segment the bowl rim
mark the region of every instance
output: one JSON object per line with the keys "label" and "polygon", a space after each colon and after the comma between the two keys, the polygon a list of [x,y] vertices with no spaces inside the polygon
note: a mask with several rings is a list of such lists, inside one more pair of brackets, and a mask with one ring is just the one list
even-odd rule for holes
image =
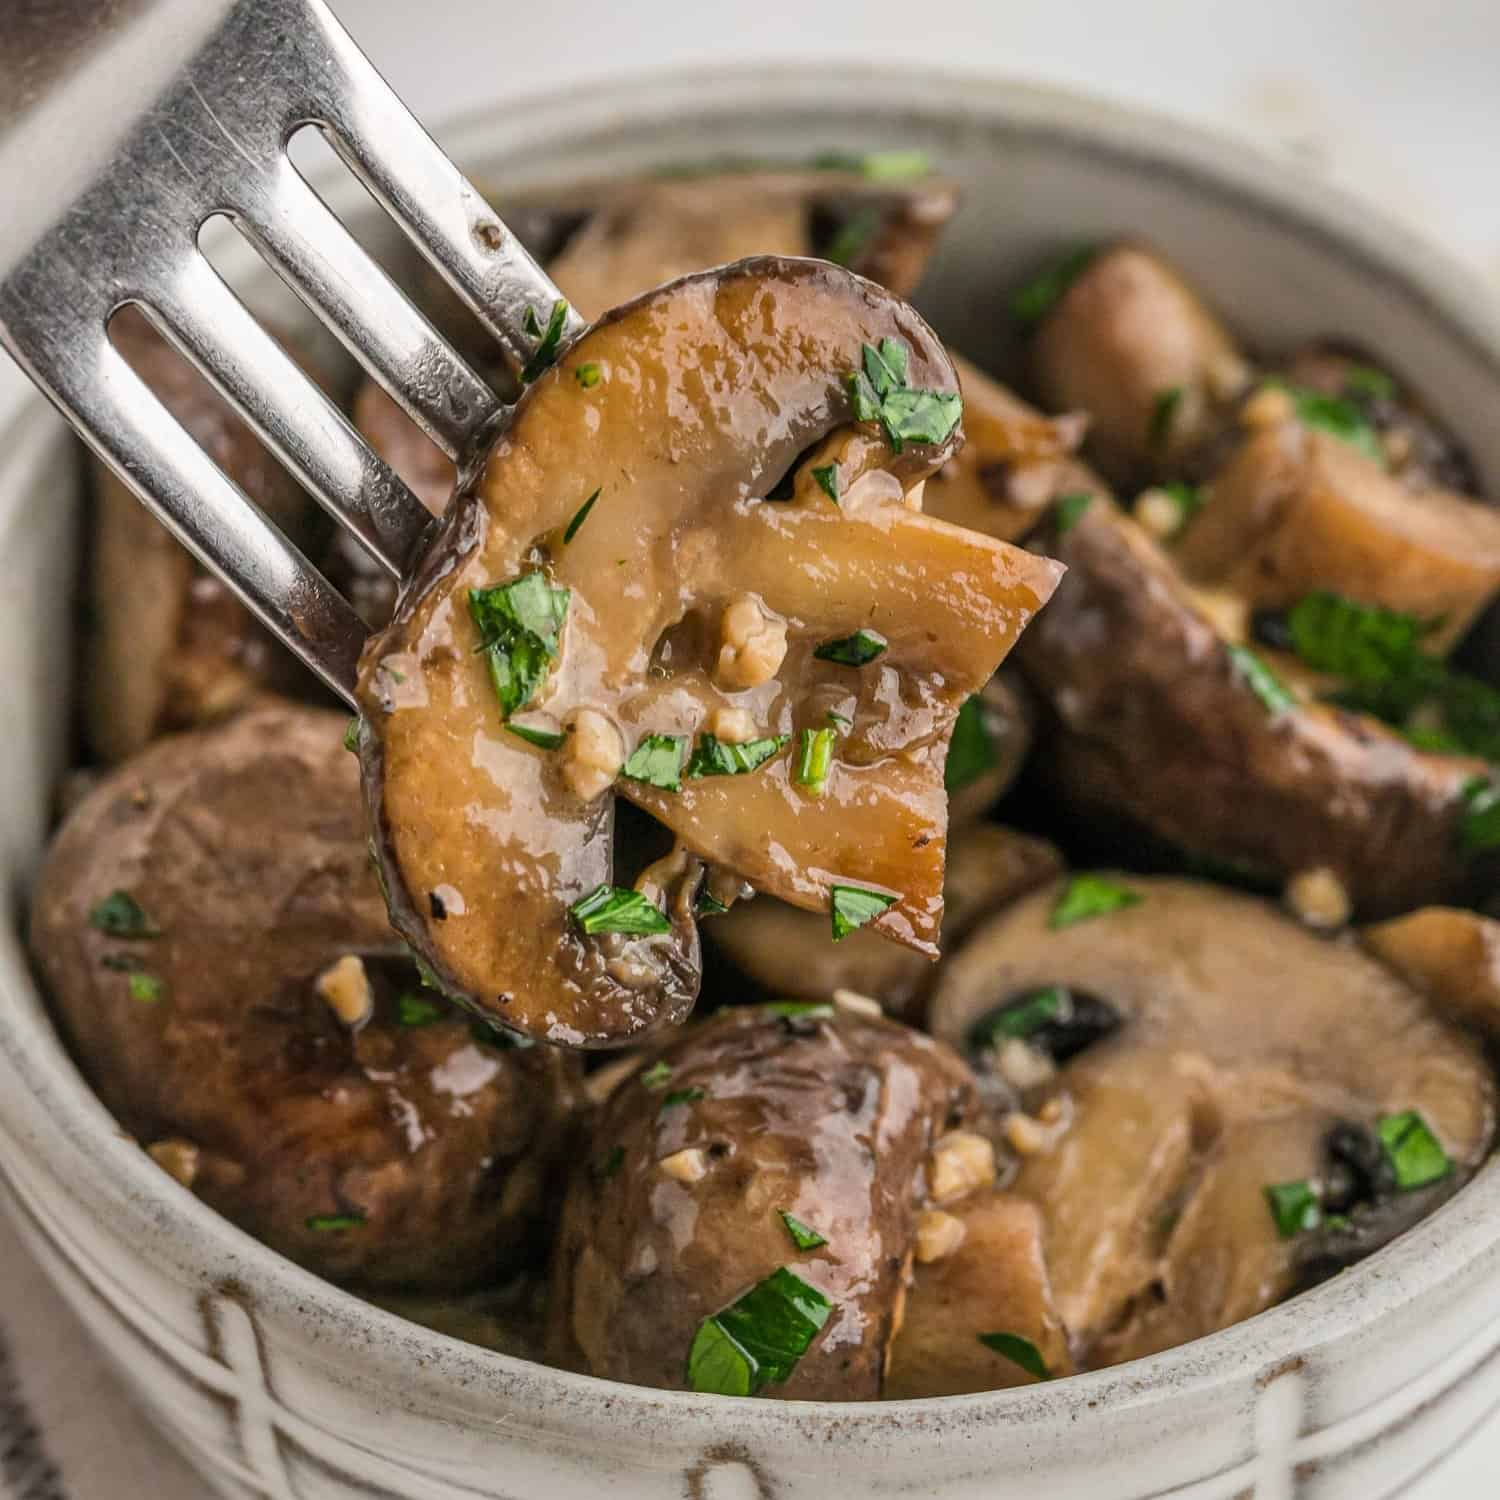
{"label": "bowl rim", "polygon": [[[241,1231],[165,1175],[121,1132],[70,1061],[47,1017],[17,923],[0,933],[0,995],[29,987],[41,1009],[0,1028],[0,1049],[25,1086],[13,1096],[0,1089],[0,1118],[61,1188],[83,1204],[108,1203],[115,1233],[151,1246],[196,1285],[222,1284],[227,1267],[271,1316],[313,1321],[364,1367],[420,1388],[473,1388],[544,1425],[713,1417],[714,1435],[771,1451],[793,1438],[826,1445],[834,1423],[840,1444],[878,1442],[905,1425],[937,1442],[961,1429],[1054,1428],[1217,1388],[1296,1363],[1315,1350],[1354,1339],[1398,1309],[1439,1291],[1500,1242],[1500,1166],[1492,1162],[1460,1194],[1402,1238],[1339,1278],[1228,1329],[1137,1362],[1074,1376],[1062,1383],[951,1397],[865,1403],[767,1401],[658,1390],[574,1373],[470,1345],[393,1314],[299,1267]],[[620,120],[739,117],[748,111],[800,106],[846,116],[857,108],[870,124],[898,134],[902,118],[940,127],[972,121],[1085,154],[1183,176],[1193,186],[1312,237],[1412,298],[1500,382],[1500,315],[1478,274],[1420,233],[1294,163],[1195,122],[1063,87],[1014,80],[989,72],[824,61],[650,69],[471,110],[434,132],[460,163],[503,147],[507,154],[582,139]],[[0,433],[0,521],[51,456],[60,429],[40,396],[29,396]],[[328,188],[335,207],[356,184]],[[28,1126],[22,1117],[38,1109],[49,1118]]]}

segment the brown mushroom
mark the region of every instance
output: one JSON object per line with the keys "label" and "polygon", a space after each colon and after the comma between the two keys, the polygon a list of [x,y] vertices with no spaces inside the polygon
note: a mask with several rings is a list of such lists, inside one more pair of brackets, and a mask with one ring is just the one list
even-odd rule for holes
{"label": "brown mushroom", "polygon": [[1032,368],[1043,403],[1049,410],[1087,412],[1089,419],[1088,451],[1108,478],[1123,487],[1149,478],[1176,478],[1182,459],[1214,434],[1249,380],[1249,368],[1233,338],[1183,278],[1153,250],[1124,241],[1098,251],[1077,274],[1034,334],[1031,349]]}
{"label": "brown mushroom", "polygon": [[372,1288],[467,1289],[536,1254],[549,1211],[548,1173],[565,1146],[575,1068],[547,1048],[514,1049],[502,1034],[476,1030],[422,983],[389,923],[368,856],[355,761],[342,747],[343,717],[321,711],[277,708],[246,713],[223,727],[165,739],[104,779],[72,814],[47,854],[30,920],[32,950],[83,1070],[122,1125],[214,1209],[286,1255],[332,1279]]}
{"label": "brown mushroom", "polygon": [[[1108,1363],[1188,1341],[1251,1315],[1291,1292],[1329,1253],[1342,1254],[1351,1235],[1366,1253],[1461,1185],[1485,1157],[1494,1131],[1495,1087],[1480,1048],[1388,970],[1352,947],[1313,936],[1263,901],[1188,881],[1120,875],[1111,881],[1124,903],[1083,920],[1059,921],[1060,885],[1037,890],[980,926],[945,964],[930,1003],[932,1032],[955,1046],[994,1030],[1007,1008],[1049,992],[1112,1007],[1120,1023],[1070,1058],[1046,1090],[1072,1122],[1053,1148],[1025,1158],[1009,1190],[1041,1207],[1047,1223],[1047,1260],[1061,1315],[1084,1363]],[[1266,1188],[1305,1180],[1334,1213],[1335,1180],[1355,1142],[1382,1153],[1370,1134],[1378,1121],[1415,1110],[1452,1160],[1454,1171],[1425,1189],[1338,1208],[1349,1221],[1284,1239],[1265,1199]]]}
{"label": "brown mushroom", "polygon": [[[93,465],[95,499],[89,575],[90,612],[86,658],[87,723],[90,742],[103,760],[121,760],[161,734],[220,719],[264,691],[309,691],[311,680],[219,579],[205,570],[100,462]],[[315,513],[310,501],[200,373],[162,337],[138,310],[126,307],[112,320],[110,332],[117,349],[219,467],[296,542],[308,541]]]}
{"label": "brown mushroom", "polygon": [[[549,1349],[554,1360],[608,1378],[680,1390],[687,1384],[688,1357],[701,1324],[784,1266],[832,1304],[826,1321],[785,1382],[768,1386],[763,1394],[785,1398],[865,1400],[879,1396],[888,1348],[898,1323],[918,1214],[929,1194],[928,1158],[939,1139],[965,1125],[973,1108],[971,1078],[952,1051],[895,1023],[825,1006],[733,1008],[691,1028],[654,1055],[650,1068],[620,1084],[595,1122],[589,1157],[572,1174],[553,1263]],[[822,1242],[802,1249],[783,1215],[789,1215]]]}
{"label": "brown mushroom", "polygon": [[1418,989],[1425,991],[1440,1011],[1493,1037],[1500,1034],[1500,922],[1472,910],[1431,906],[1362,929],[1358,936],[1365,947]]}
{"label": "brown mushroom", "polygon": [[[835,886],[885,907],[870,925],[932,954],[941,913],[945,751],[953,720],[1056,585],[1055,564],[921,515],[902,498],[950,454],[955,438],[890,446],[870,425],[841,438],[853,414],[847,381],[865,345],[903,349],[905,384],[945,428],[954,416],[952,367],[920,318],[869,284],[813,262],[766,259],[687,278],[608,316],[528,389],[475,490],[454,507],[390,628],[372,639],[360,671],[367,787],[397,925],[450,989],[514,1027],[554,1041],[596,1046],[682,1019],[696,995],[691,868],[676,885],[673,925],[647,917],[657,935],[600,942],[568,914],[597,888],[610,889],[609,786],[651,736],[671,737],[677,768],[618,787],[670,829],[691,853],[801,907],[827,910]],[[851,722],[819,787],[799,785],[784,743],[834,712]],[[479,634],[469,611],[519,585],[536,599],[513,656]],[[522,697],[562,739],[558,753],[539,749],[508,731],[503,715],[522,706],[502,674],[535,670]],[[725,748],[710,728],[729,709],[744,710],[763,734],[753,763]],[[810,447],[804,470],[834,467],[838,504],[803,472],[785,502],[765,498]],[[439,925],[426,919],[428,893],[441,883],[462,891],[464,908]],[[691,739],[700,761],[671,786]],[[576,372],[594,365],[600,383],[584,390]]]}
{"label": "brown mushroom", "polygon": [[1466,874],[1459,833],[1466,807],[1464,789],[1485,767],[1475,759],[1422,752],[1372,718],[1277,694],[1274,676],[1251,678],[1259,658],[1242,654],[1247,611],[1240,602],[1237,626],[1184,584],[1166,553],[1116,508],[1096,500],[1071,525],[1041,534],[1039,541],[1071,569],[1050,606],[1026,636],[1016,659],[1053,716],[1047,755],[1037,762],[1080,816],[1102,820],[1125,818],[1190,853],[1288,878],[1308,869],[1330,869],[1365,913],[1386,915],[1461,888]]}

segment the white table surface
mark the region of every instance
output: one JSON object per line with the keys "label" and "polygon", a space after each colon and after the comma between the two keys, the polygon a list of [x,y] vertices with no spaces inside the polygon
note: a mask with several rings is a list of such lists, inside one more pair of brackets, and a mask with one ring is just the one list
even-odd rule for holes
{"label": "white table surface", "polygon": [[[920,5],[904,0],[765,0],[738,7],[685,0],[552,0],[536,6],[491,0],[332,0],[336,9],[420,116],[432,122],[493,100],[651,67],[715,60],[762,61],[794,56],[918,62],[1073,85],[1234,131],[1405,215],[1482,271],[1500,295],[1500,202],[1493,158],[1500,127],[1500,6],[1485,0],[1267,0],[1236,6],[1199,0],[944,0]],[[1499,1419],[1410,1494],[1410,1500],[1494,1500],[1500,1471]],[[0,424],[24,390],[18,375],[0,367]],[[77,1500],[132,1500],[111,1486]]]}

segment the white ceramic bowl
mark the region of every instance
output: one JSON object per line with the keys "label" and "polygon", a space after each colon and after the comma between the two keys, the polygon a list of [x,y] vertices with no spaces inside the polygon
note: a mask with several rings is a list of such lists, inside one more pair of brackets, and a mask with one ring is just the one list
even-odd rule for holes
{"label": "white ceramic bowl", "polygon": [[[292,1500],[640,1497],[803,1500],[892,1495],[1028,1500],[1373,1500],[1398,1493],[1500,1404],[1500,1171],[1493,1167],[1413,1233],[1336,1281],[1222,1334],[1137,1364],[1025,1390],[936,1401],[845,1406],[723,1399],[639,1389],[566,1374],[462,1345],[374,1309],[294,1267],[209,1212],[128,1142],[84,1086],[49,1024],[12,923],[0,924],[0,1167],[22,1235],[162,1426],[222,1494]],[[1438,252],[1296,171],[1172,123],[1013,83],[820,65],[649,77],[485,115],[446,133],[444,142],[477,176],[506,184],[612,175],[656,162],[737,150],[797,157],[823,145],[924,147],[965,183],[968,199],[920,299],[942,333],[979,358],[1003,355],[1003,293],[1020,269],[1055,242],[1131,229],[1158,241],[1245,331],[1272,348],[1321,332],[1356,334],[1392,357],[1467,437],[1493,487],[1500,469],[1500,329],[1480,290]],[[77,465],[71,444],[36,402],[0,443],[0,670],[10,726],[0,764],[0,864],[12,913],[19,911],[63,759]]]}

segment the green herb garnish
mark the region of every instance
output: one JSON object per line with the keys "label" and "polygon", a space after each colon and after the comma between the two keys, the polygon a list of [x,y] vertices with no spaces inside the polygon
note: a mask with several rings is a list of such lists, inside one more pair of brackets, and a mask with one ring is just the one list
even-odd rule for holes
{"label": "green herb garnish", "polygon": [[441,1020],[446,1013],[445,1007],[417,993],[405,992],[397,998],[397,1021],[402,1028],[421,1028]]}
{"label": "green herb garnish", "polygon": [[700,1087],[695,1086],[673,1091],[666,1094],[661,1103],[660,1110],[665,1110],[697,1102],[706,1097],[706,1091]]}
{"label": "green herb garnish", "polygon": [[831,916],[833,941],[840,941],[884,912],[897,902],[899,896],[862,887],[834,884],[831,889]]}
{"label": "green herb garnish", "polygon": [[1072,1011],[1071,994],[1061,986],[1052,986],[1025,994],[982,1019],[971,1028],[967,1038],[969,1045],[976,1048],[993,1047],[1006,1040],[1025,1040]]}
{"label": "green herb garnish", "polygon": [[1072,529],[1087,511],[1095,498],[1087,492],[1075,492],[1062,496],[1057,500],[1054,510],[1056,531],[1062,536]]}
{"label": "green herb garnish", "polygon": [[830,710],[826,715],[829,725],[845,733],[853,727],[853,721],[849,717]]}
{"label": "green herb garnish", "polygon": [[764,1013],[778,1018],[791,1019],[803,1018],[812,1019],[824,1019],[833,1017],[836,1013],[836,1009],[832,1004],[825,1002],[784,1000],[764,1003],[760,1008]]}
{"label": "green herb garnish", "polygon": [[725,903],[715,896],[706,887],[699,892],[695,902],[694,911],[696,916],[701,917],[717,916],[727,914],[730,909],[729,905]]}
{"label": "green herb garnish", "polygon": [[851,267],[864,252],[880,228],[883,215],[876,207],[867,207],[852,215],[836,232],[823,253],[823,258],[835,264]]}
{"label": "green herb garnish", "polygon": [[614,933],[638,936],[658,935],[671,931],[671,924],[661,910],[643,894],[636,890],[602,884],[569,908],[570,916],[587,936]]}
{"label": "green herb garnish", "polygon": [[745,774],[756,770],[782,750],[788,742],[789,736],[771,736],[736,744],[724,742],[712,734],[704,733],[699,736],[686,768],[687,778],[697,779],[709,776]]}
{"label": "green herb garnish", "polygon": [[1010,298],[1009,307],[1013,320],[1024,329],[1034,329],[1053,310],[1097,254],[1097,246],[1088,245],[1075,247],[1054,260],[1039,274],[1016,291]]}
{"label": "green herb garnish", "polygon": [[469,611],[480,635],[480,650],[486,652],[491,679],[505,720],[529,702],[558,654],[560,635],[570,601],[570,590],[549,585],[545,574],[536,570],[508,584],[468,591]]}
{"label": "green herb garnish", "polygon": [[143,939],[159,937],[161,934],[140,905],[130,894],[122,890],[115,890],[96,904],[89,913],[88,922],[95,929],[114,937]]}
{"label": "green herb garnish", "polygon": [[1376,1133],[1394,1170],[1398,1191],[1413,1191],[1445,1179],[1454,1171],[1454,1163],[1418,1111],[1408,1111],[1382,1118],[1377,1122]]}
{"label": "green herb garnish", "polygon": [[592,509],[602,493],[602,486],[592,492],[573,516],[564,532],[563,541],[564,545],[570,543],[587,519]]}
{"label": "green herb garnish", "polygon": [[1159,391],[1154,398],[1147,431],[1148,444],[1153,449],[1160,449],[1167,443],[1184,395],[1183,386],[1172,386]]}
{"label": "green herb garnish", "polygon": [[976,1334],[980,1343],[1013,1363],[1040,1381],[1049,1381],[1052,1377],[1046,1362],[1033,1342],[1019,1335],[1003,1332]]}
{"label": "green herb garnish", "polygon": [[308,1217],[305,1221],[305,1226],[309,1231],[322,1233],[347,1231],[364,1226],[367,1221],[362,1213],[352,1212],[340,1214],[316,1215]]}
{"label": "green herb garnish", "polygon": [[907,441],[938,444],[947,440],[962,418],[962,397],[957,393],[940,393],[906,386],[909,357],[907,348],[900,341],[887,337],[877,346],[861,345],[862,369],[846,372],[845,381],[857,421],[879,420],[894,451],[900,453]]}
{"label": "green herb garnish", "polygon": [[[558,355],[569,308],[565,300],[557,299],[553,305],[547,326],[540,336],[540,341],[520,373],[520,380],[523,385],[531,384],[554,363]],[[527,307],[526,331],[536,337],[538,325],[534,310]]]}
{"label": "green herb garnish", "polygon": [[1049,927],[1055,930],[1070,926],[1078,922],[1103,916],[1139,903],[1144,899],[1139,893],[1120,883],[1096,874],[1082,873],[1070,877],[1055,902],[1049,920]]}
{"label": "green herb garnish", "polygon": [[658,1092],[672,1076],[673,1068],[663,1060],[659,1059],[639,1074],[639,1081],[648,1091]]}
{"label": "green herb garnish", "polygon": [[1384,401],[1394,400],[1398,394],[1398,384],[1390,374],[1373,366],[1351,365],[1344,372],[1343,389],[1346,396],[1351,398]]}
{"label": "green herb garnish", "polygon": [[1463,789],[1466,808],[1460,827],[1460,839],[1465,850],[1470,853],[1480,853],[1500,846],[1500,784],[1480,776],[1470,780]]}
{"label": "green herb garnish", "polygon": [[809,164],[813,169],[857,173],[873,181],[900,181],[925,175],[931,170],[930,159],[924,150],[907,148],[863,153],[853,153],[835,150],[819,152],[812,157]]}
{"label": "green herb garnish", "polygon": [[160,1000],[164,987],[164,982],[159,978],[143,970],[132,970],[128,976],[128,987],[131,998],[139,1003],[154,1004]]}
{"label": "green herb garnish", "polygon": [[856,668],[869,664],[885,652],[888,644],[880,635],[862,629],[850,636],[827,641],[815,648],[813,655],[818,659]]}
{"label": "green herb garnish", "polygon": [[1298,701],[1266,663],[1249,647],[1229,644],[1226,648],[1234,671],[1256,695],[1268,712],[1274,716],[1296,709]]}
{"label": "green herb garnish", "polygon": [[343,746],[346,751],[357,752],[359,747],[359,738],[361,723],[359,716],[350,719],[346,727],[343,739]]}
{"label": "green herb garnish", "polygon": [[794,782],[809,789],[815,795],[821,794],[825,787],[831,768],[833,751],[836,735],[832,728],[804,729],[800,732],[798,755],[793,774]]}
{"label": "green herb garnish", "polygon": [[1266,1186],[1263,1191],[1279,1235],[1285,1241],[1319,1228],[1323,1221],[1320,1197],[1310,1182],[1303,1180],[1282,1184]]}
{"label": "green herb garnish", "polygon": [[599,1183],[607,1181],[617,1173],[623,1163],[625,1153],[623,1146],[617,1144],[593,1163],[591,1170],[594,1180]]}
{"label": "green herb garnish", "polygon": [[620,776],[669,791],[679,791],[683,755],[687,744],[686,736],[650,734],[643,737],[621,768]]}
{"label": "green herb garnish", "polygon": [[602,377],[600,364],[590,361],[579,365],[575,371],[575,377],[581,388],[590,389],[598,385]]}
{"label": "green herb garnish", "polygon": [[700,1324],[688,1356],[687,1383],[696,1392],[752,1396],[768,1385],[785,1382],[830,1316],[832,1305],[824,1294],[782,1266],[727,1307]]}
{"label": "green herb garnish", "polygon": [[562,746],[566,738],[565,733],[541,727],[521,724],[511,721],[506,723],[505,727],[509,733],[538,748],[547,751],[554,751]]}
{"label": "green herb garnish", "polygon": [[1352,401],[1299,387],[1277,383],[1292,397],[1298,419],[1304,426],[1325,432],[1351,445],[1382,468],[1387,467],[1387,460],[1377,432],[1357,405]]}
{"label": "green herb garnish", "polygon": [[814,467],[811,472],[814,479],[826,495],[837,505],[840,501],[838,478],[838,468],[835,463],[822,466]]}
{"label": "green herb garnish", "polygon": [[965,701],[955,720],[945,764],[944,781],[946,791],[950,796],[972,783],[998,764],[998,754],[985,722],[982,699],[976,694]]}
{"label": "green herb garnish", "polygon": [[1180,523],[1183,527],[1197,514],[1206,501],[1206,491],[1200,486],[1180,481],[1171,481],[1159,486],[1160,490],[1174,503],[1180,515]]}
{"label": "green herb garnish", "polygon": [[820,1248],[827,1245],[828,1241],[821,1233],[783,1209],[778,1211],[789,1236],[797,1249],[804,1251]]}

